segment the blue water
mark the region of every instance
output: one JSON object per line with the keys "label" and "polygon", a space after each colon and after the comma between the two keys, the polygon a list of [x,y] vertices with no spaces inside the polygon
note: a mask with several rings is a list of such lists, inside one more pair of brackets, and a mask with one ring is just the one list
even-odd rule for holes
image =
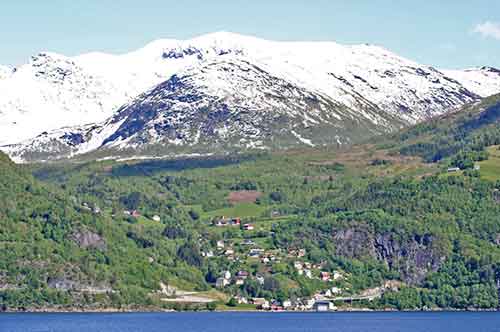
{"label": "blue water", "polygon": [[131,332],[222,332],[226,331],[237,332],[276,332],[310,332],[314,331],[371,332],[390,332],[394,331],[425,332],[441,332],[445,331],[462,332],[489,332],[500,331],[500,313],[487,312],[479,313],[442,312],[440,313],[161,313],[75,314],[0,314],[0,332],[15,332]]}

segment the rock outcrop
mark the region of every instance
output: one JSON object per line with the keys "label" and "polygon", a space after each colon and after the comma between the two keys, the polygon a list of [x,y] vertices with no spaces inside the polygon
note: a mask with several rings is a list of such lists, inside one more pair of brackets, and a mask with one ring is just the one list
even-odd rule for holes
{"label": "rock outcrop", "polygon": [[106,244],[104,239],[96,233],[86,230],[81,230],[76,232],[72,236],[72,240],[75,241],[80,248],[89,249],[93,249],[106,250]]}
{"label": "rock outcrop", "polygon": [[334,230],[333,237],[337,255],[350,258],[358,258],[371,257],[386,263],[389,268],[399,271],[404,282],[415,285],[422,283],[429,272],[437,271],[444,261],[446,257],[434,246],[435,238],[429,234],[421,235],[416,235],[411,238],[402,238],[393,233],[372,234],[367,227],[358,227],[352,228]]}

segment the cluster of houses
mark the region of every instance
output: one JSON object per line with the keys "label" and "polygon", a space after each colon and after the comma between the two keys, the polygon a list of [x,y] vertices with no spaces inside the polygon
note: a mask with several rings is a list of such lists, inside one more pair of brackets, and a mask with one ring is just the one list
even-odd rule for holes
{"label": "cluster of houses", "polygon": [[[340,280],[344,278],[343,274],[338,271],[325,271],[326,262],[316,263],[312,263],[305,260],[306,254],[306,250],[302,248],[290,249],[288,251],[265,249],[259,248],[252,239],[243,239],[241,242],[229,243],[223,240],[219,240],[215,243],[216,247],[214,256],[214,250],[208,250],[201,252],[204,257],[222,256],[231,261],[240,261],[245,260],[245,257],[256,260],[270,267],[274,264],[279,262],[283,259],[293,262],[293,265],[299,275],[303,275],[311,279],[319,279],[326,283]],[[329,311],[335,309],[330,299],[334,298],[342,294],[342,289],[331,284],[328,289],[322,290],[310,298],[296,299],[288,299],[281,302],[274,300],[268,300],[264,298],[247,298],[241,295],[237,295],[233,298],[240,304],[253,304],[258,310],[283,311]],[[237,286],[242,286],[251,279],[256,281],[263,286],[264,283],[264,275],[259,273],[254,275],[248,271],[244,270],[240,270],[233,274],[230,270],[226,270],[217,278],[215,284],[216,288],[221,290],[232,285]],[[218,227],[241,226],[242,224],[239,218],[220,218],[214,220],[213,225]]]}
{"label": "cluster of houses", "polygon": [[138,218],[142,215],[138,212],[140,211],[134,210],[125,210],[123,211],[124,215],[131,216],[135,218]]}
{"label": "cluster of houses", "polygon": [[[294,262],[294,267],[299,275],[303,275],[310,279],[314,278],[312,270],[320,270],[324,267],[325,263],[321,263],[315,264],[308,262],[298,261],[298,260]],[[325,282],[335,281],[339,280],[343,278],[343,276],[340,272],[336,271],[331,272],[327,271],[319,271],[319,279]]]}
{"label": "cluster of houses", "polygon": [[95,214],[101,214],[102,211],[101,210],[99,206],[94,204],[90,204],[85,202],[83,203],[82,204],[82,209],[85,210],[90,211]]}
{"label": "cluster of houses", "polygon": [[[224,271],[220,277],[216,279],[216,288],[217,288],[221,289],[229,285],[233,284],[238,286],[243,285],[244,285],[246,280],[250,277],[250,273],[246,271],[242,270],[238,271],[233,277],[230,271]],[[264,282],[264,277],[260,275],[258,275],[254,278],[261,284],[265,283]]]}
{"label": "cluster of houses", "polygon": [[[239,245],[249,247],[247,253],[247,257],[254,259],[259,259],[262,263],[267,264],[277,263],[280,262],[279,255],[275,252],[271,250],[266,250],[256,247],[256,244],[250,239],[244,239]],[[223,240],[218,240],[216,243],[217,250],[221,256],[225,256],[229,261],[238,261],[242,259],[231,245],[227,245]],[[215,257],[213,251],[209,250],[202,252],[202,256],[207,257]]]}
{"label": "cluster of houses", "polygon": [[218,217],[213,219],[212,224],[217,227],[239,227],[244,230],[248,231],[256,229],[255,228],[254,224],[246,223],[242,224],[241,218],[238,217],[234,218],[229,218],[222,216],[223,217]]}
{"label": "cluster of houses", "polygon": [[288,299],[281,302],[277,300],[268,300],[264,298],[252,298],[248,299],[240,295],[234,297],[236,298],[238,304],[251,304],[255,305],[256,309],[260,310],[273,311],[312,311],[310,310],[319,311],[331,311],[336,309],[336,308],[331,301],[324,299],[317,299],[313,298],[309,299]]}
{"label": "cluster of houses", "polygon": [[[141,217],[141,213],[137,210],[124,210],[123,213],[124,215],[134,217],[132,218],[137,218]],[[153,215],[151,218],[150,216],[151,220],[152,220],[156,222],[161,222],[161,217],[158,215]]]}
{"label": "cluster of houses", "polygon": [[[448,173],[455,173],[461,171],[461,168],[459,167],[449,167],[447,170]],[[479,171],[480,169],[480,165],[476,164],[475,164],[473,168],[474,170]]]}

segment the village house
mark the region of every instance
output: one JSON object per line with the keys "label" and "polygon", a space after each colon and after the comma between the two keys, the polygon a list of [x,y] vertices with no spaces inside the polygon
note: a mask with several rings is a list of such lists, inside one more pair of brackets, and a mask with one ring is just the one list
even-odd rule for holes
{"label": "village house", "polygon": [[257,309],[268,310],[270,307],[269,301],[268,301],[264,298],[253,298],[251,303],[255,305]]}
{"label": "village house", "polygon": [[295,261],[294,264],[294,268],[298,270],[302,270],[303,268],[303,263],[298,261]]}
{"label": "village house", "polygon": [[313,269],[323,269],[326,264],[325,260],[324,262],[323,260],[322,262],[314,264],[312,266]]}
{"label": "village house", "polygon": [[221,227],[229,225],[228,224],[228,220],[224,217],[220,217],[222,218],[214,218],[212,222],[214,226]]}
{"label": "village house", "polygon": [[243,228],[243,230],[247,231],[254,230],[254,228],[255,228],[253,224],[246,223],[248,224],[244,224],[242,228]]}
{"label": "village house", "polygon": [[287,310],[291,308],[292,307],[292,303],[291,300],[284,300],[282,304],[283,308]]}
{"label": "village house", "polygon": [[257,274],[255,278],[257,282],[261,285],[263,285],[265,281],[265,280],[264,276],[263,276],[259,274]]}
{"label": "village house", "polygon": [[309,310],[313,308],[314,304],[316,301],[316,299],[312,298],[310,299],[305,300],[304,306],[306,310]]}
{"label": "village house", "polygon": [[241,220],[239,217],[235,218],[227,218],[223,216],[221,217],[217,217],[212,220],[212,224],[217,227],[234,226],[240,226],[241,224]]}
{"label": "village house", "polygon": [[343,274],[338,271],[333,271],[333,280],[335,280],[335,281],[343,279]]}
{"label": "village house", "polygon": [[247,278],[240,277],[236,277],[235,280],[235,285],[240,286],[245,284],[245,279]]}
{"label": "village house", "polygon": [[244,279],[248,278],[249,274],[249,272],[245,271],[238,271],[236,275],[238,277],[240,277]]}
{"label": "village house", "polygon": [[248,299],[246,297],[239,295],[238,294],[235,298],[238,304],[248,304]]}
{"label": "village house", "polygon": [[271,304],[269,309],[272,311],[282,311],[285,309],[282,306],[277,303],[273,303]]}
{"label": "village house", "polygon": [[262,249],[258,248],[254,248],[249,251],[249,256],[252,257],[256,258],[260,257],[260,255],[265,251]]}
{"label": "village house", "polygon": [[342,289],[338,287],[332,287],[330,290],[332,295],[338,295],[342,293]]}
{"label": "village house", "polygon": [[152,218],[153,221],[157,222],[161,222],[161,217],[158,215],[154,215]]}
{"label": "village house", "polygon": [[233,253],[235,253],[233,249],[229,248],[230,249],[226,249],[224,253],[225,253],[226,256],[231,256],[235,254]]}
{"label": "village house", "polygon": [[216,288],[220,288],[219,289],[223,288],[228,285],[229,285],[229,280],[225,278],[221,277],[219,278],[217,278],[216,283]]}
{"label": "village house", "polygon": [[304,269],[303,271],[305,276],[310,279],[314,278],[313,277],[312,270],[308,269]]}
{"label": "village house", "polygon": [[210,258],[215,256],[214,255],[213,251],[204,252],[204,251],[200,254],[204,257]]}
{"label": "village house", "polygon": [[320,301],[316,301],[313,306],[313,310],[317,311],[318,312],[326,312],[334,309],[334,308],[333,304],[329,301],[322,300]]}
{"label": "village house", "polygon": [[460,170],[460,168],[458,167],[451,167],[446,170],[450,173],[459,172]]}
{"label": "village house", "polygon": [[323,281],[330,281],[331,279],[331,274],[329,272],[321,271],[320,274],[320,279]]}
{"label": "village house", "polygon": [[306,253],[305,249],[290,249],[288,252],[288,256],[291,257],[295,257],[299,258],[304,257]]}
{"label": "village house", "polygon": [[225,270],[222,274],[222,277],[227,280],[229,280],[231,277],[231,272],[226,270],[226,272]]}
{"label": "village house", "polygon": [[223,240],[218,240],[216,243],[217,248],[219,249],[223,249],[225,245]]}

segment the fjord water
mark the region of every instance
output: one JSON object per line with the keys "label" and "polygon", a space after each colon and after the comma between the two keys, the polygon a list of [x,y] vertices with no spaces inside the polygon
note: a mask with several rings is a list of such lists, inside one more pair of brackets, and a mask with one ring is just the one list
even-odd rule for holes
{"label": "fjord water", "polygon": [[500,313],[490,312],[471,313],[461,312],[429,312],[427,313],[121,313],[117,314],[99,313],[77,313],[37,314],[33,313],[11,314],[0,314],[0,332],[7,332],[147,332],[227,332],[244,332],[248,331],[257,332],[299,332],[334,331],[349,332],[390,332],[394,331],[423,332],[441,332],[445,331],[462,332],[491,332],[500,331]]}

